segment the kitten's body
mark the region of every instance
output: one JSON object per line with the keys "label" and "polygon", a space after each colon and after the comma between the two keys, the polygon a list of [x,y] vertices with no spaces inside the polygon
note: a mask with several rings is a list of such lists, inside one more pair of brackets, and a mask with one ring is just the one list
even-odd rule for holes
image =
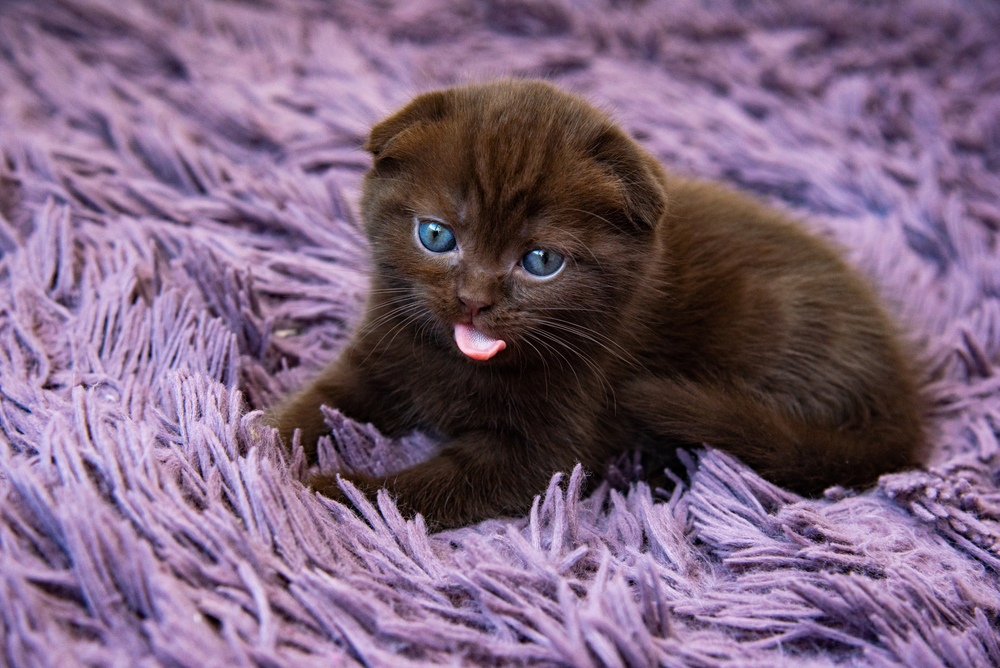
{"label": "kitten's body", "polygon": [[[728,450],[779,484],[811,495],[832,484],[868,485],[881,473],[912,465],[924,441],[919,394],[894,333],[870,292],[827,245],[745,196],[711,185],[667,176],[650,157],[591,106],[544,83],[508,81],[423,95],[373,129],[369,145],[376,163],[366,178],[362,209],[373,251],[373,279],[366,317],[345,350],[314,383],[279,406],[273,421],[287,444],[298,427],[309,456],[324,428],[319,406],[325,403],[393,435],[418,429],[438,434],[447,442],[440,455],[383,480],[354,480],[369,492],[386,485],[404,507],[446,526],[524,510],[556,470],[568,470],[578,461],[597,472],[616,454],[639,443],[662,452],[701,441]],[[487,360],[473,359],[457,341],[456,323],[463,323],[506,345]],[[539,278],[520,260],[534,249],[551,249],[567,258],[553,277]],[[451,230],[458,245],[445,253],[421,245],[418,227],[431,219]],[[337,494],[335,477],[312,480],[319,492]]]}

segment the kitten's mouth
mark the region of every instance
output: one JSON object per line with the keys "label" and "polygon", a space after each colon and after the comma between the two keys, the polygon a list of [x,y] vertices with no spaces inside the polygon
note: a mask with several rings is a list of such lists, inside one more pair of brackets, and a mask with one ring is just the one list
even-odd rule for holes
{"label": "kitten's mouth", "polygon": [[506,343],[502,340],[492,338],[479,331],[473,326],[461,323],[456,323],[454,332],[455,340],[461,352],[474,360],[488,360],[506,347]]}

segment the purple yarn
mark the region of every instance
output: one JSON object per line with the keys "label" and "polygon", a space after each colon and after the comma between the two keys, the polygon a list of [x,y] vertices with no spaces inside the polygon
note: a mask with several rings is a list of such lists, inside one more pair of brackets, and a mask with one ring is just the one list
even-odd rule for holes
{"label": "purple yarn", "polygon": [[[0,665],[172,666],[487,665],[590,666],[1000,666],[1000,11],[988,0],[770,1],[450,0],[380,3],[271,0],[255,4],[215,1],[11,0],[0,4]],[[555,477],[528,514],[429,536],[421,519],[404,520],[384,491],[373,504],[348,487],[358,512],[307,491],[301,450],[285,456],[259,412],[311,376],[340,349],[364,306],[368,252],[353,211],[367,158],[359,148],[371,124],[423,89],[507,74],[545,77],[610,109],[625,128],[670,168],[758,193],[838,242],[919,344],[933,392],[937,431],[928,469],[884,476],[873,491],[829,490],[823,499],[804,500],[771,485],[734,459],[711,448],[683,454],[691,476],[665,492],[634,481],[634,463],[623,457],[607,482],[583,499],[580,468]],[[395,441],[328,410],[331,437],[321,442],[321,466],[380,474],[404,467],[431,453],[436,444],[422,434]]]}

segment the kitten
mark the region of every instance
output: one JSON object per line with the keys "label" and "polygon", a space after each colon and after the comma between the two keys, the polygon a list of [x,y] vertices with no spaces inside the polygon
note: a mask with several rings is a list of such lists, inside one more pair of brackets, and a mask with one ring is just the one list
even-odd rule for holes
{"label": "kitten", "polygon": [[[386,478],[347,477],[368,493],[386,486],[405,511],[421,513],[439,527],[524,511],[556,471],[567,471],[580,461],[592,472],[639,442],[653,454],[703,442],[733,453],[773,482],[811,496],[831,485],[868,485],[883,473],[914,465],[925,440],[920,394],[901,345],[871,292],[829,246],[745,195],[668,174],[598,109],[544,82],[511,80],[423,94],[372,129],[367,146],[375,161],[364,182],[361,209],[372,251],[372,284],[365,317],[347,347],[314,382],[278,407],[270,419],[287,445],[298,428],[308,457],[315,458],[317,439],[326,431],[319,407],[324,403],[394,436],[418,429],[442,437],[445,447],[431,459]],[[321,475],[310,483],[323,494],[340,496],[335,475]]]}

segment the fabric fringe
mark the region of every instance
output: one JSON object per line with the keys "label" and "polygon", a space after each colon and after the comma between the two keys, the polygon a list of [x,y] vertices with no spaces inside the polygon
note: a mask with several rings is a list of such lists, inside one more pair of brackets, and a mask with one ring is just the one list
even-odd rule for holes
{"label": "fabric fringe", "polygon": [[[1000,365],[1000,92],[1000,12],[988,1],[788,2],[423,1],[375,7],[367,2],[9,1],[0,10],[0,664],[15,666],[419,666],[430,665],[647,666],[1000,666]],[[527,515],[429,535],[422,518],[404,519],[384,491],[371,503],[345,483],[353,509],[309,492],[301,447],[282,448],[260,412],[313,374],[340,349],[364,307],[367,247],[352,208],[367,160],[359,148],[370,124],[424,88],[501,74],[545,76],[612,109],[627,130],[672,168],[755,192],[835,240],[876,285],[923,355],[938,428],[928,469],[891,475],[867,492],[832,488],[823,499],[804,500],[768,483],[730,456],[711,448],[679,453],[689,472],[666,491],[635,481],[636,464],[626,456],[588,495],[581,467],[554,477]],[[437,446],[423,434],[392,440],[329,409],[319,466],[383,475],[421,460]]]}

